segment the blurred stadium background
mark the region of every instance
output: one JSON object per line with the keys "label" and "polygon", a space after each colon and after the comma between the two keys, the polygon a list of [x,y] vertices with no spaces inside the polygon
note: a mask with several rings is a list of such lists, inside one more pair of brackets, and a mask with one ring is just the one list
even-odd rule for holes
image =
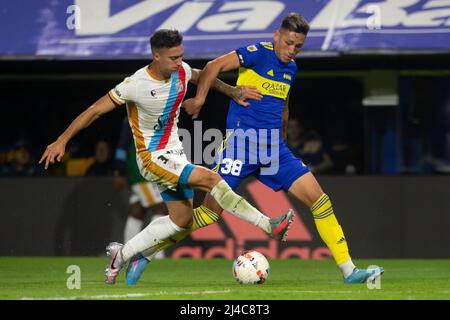
{"label": "blurred stadium background", "polygon": [[[261,41],[271,41],[273,32],[287,12],[296,11],[305,16],[312,26],[303,51],[296,59],[299,71],[290,99],[290,117],[289,142],[293,150],[315,169],[317,177],[332,198],[350,245],[351,254],[356,258],[450,258],[450,8],[450,0],[401,0],[207,1],[173,0],[167,1],[111,0],[3,1],[0,8],[0,74],[1,106],[0,131],[0,256],[99,256],[108,242],[123,239],[123,228],[128,212],[127,191],[115,191],[111,170],[103,176],[85,176],[86,171],[95,160],[95,149],[99,140],[106,141],[109,148],[105,162],[112,166],[124,109],[107,114],[75,138],[63,163],[46,172],[36,163],[46,146],[55,139],[79,113],[127,76],[150,62],[149,36],[155,29],[172,26],[183,32],[187,63],[202,69],[208,60],[241,46]],[[251,179],[238,190],[262,210],[277,213],[293,205],[298,217],[287,242],[280,245],[256,229],[225,214],[219,223],[194,233],[190,238],[168,251],[168,256],[202,258],[223,257],[230,259],[244,248],[257,248],[270,258],[325,259],[331,257],[319,238],[309,211],[280,192],[275,193]],[[229,99],[211,91],[199,119],[203,129],[216,128],[224,131]],[[194,133],[194,122],[182,111],[179,126]],[[233,85],[237,74],[222,74],[222,79]],[[190,86],[187,98],[193,95],[195,87]],[[311,152],[304,145],[316,142]],[[197,203],[203,194],[196,194]]]}

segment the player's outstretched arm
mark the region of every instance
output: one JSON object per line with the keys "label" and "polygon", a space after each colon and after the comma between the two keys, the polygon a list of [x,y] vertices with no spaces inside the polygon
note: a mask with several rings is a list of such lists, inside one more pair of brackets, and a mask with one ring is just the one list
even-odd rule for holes
{"label": "player's outstretched arm", "polygon": [[194,120],[197,117],[205,101],[208,92],[211,87],[219,74],[219,73],[234,70],[239,68],[240,64],[238,57],[235,51],[231,52],[207,63],[206,67],[202,71],[198,80],[196,96],[183,102],[183,106],[186,110],[188,114],[192,115]]}
{"label": "player's outstretched arm", "polygon": [[[248,99],[257,100],[262,100],[262,95],[260,91],[254,86],[232,86],[222,81],[217,77],[212,84],[211,88],[233,99],[238,104],[246,107],[250,105],[250,103],[245,101]],[[192,68],[192,76],[190,82],[197,85],[200,76],[201,70]]]}
{"label": "player's outstretched arm", "polygon": [[49,165],[55,163],[55,160],[60,162],[65,152],[65,148],[68,141],[80,131],[88,126],[102,115],[114,109],[115,105],[109,97],[106,94],[78,116],[60,136],[51,144],[47,147],[38,164],[44,163],[45,170]]}

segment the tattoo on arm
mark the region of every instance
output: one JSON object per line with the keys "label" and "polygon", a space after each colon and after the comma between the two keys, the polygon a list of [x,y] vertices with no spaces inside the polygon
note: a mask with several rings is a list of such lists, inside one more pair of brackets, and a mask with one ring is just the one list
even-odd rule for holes
{"label": "tattoo on arm", "polygon": [[237,96],[242,96],[242,90],[240,90],[233,86],[229,85],[226,83],[217,78],[216,79],[212,86],[213,89],[231,98],[234,98],[235,94]]}

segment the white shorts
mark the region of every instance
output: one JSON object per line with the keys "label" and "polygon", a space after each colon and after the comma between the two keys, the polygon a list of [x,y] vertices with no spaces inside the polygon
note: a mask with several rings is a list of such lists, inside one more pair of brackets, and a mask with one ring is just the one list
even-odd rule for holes
{"label": "white shorts", "polygon": [[[176,149],[165,149],[152,152],[142,152],[137,155],[137,162],[142,176],[147,180],[156,184],[161,194],[167,190],[177,191],[179,183],[186,187],[188,176],[194,167],[188,160],[182,148]],[[186,176],[182,176],[183,171],[188,165],[189,169],[183,174]]]}
{"label": "white shorts", "polygon": [[164,202],[161,196],[158,188],[155,184],[148,182],[143,182],[141,183],[137,183],[131,186],[131,194],[129,200],[130,204],[140,203],[144,208],[150,208],[148,207]]}

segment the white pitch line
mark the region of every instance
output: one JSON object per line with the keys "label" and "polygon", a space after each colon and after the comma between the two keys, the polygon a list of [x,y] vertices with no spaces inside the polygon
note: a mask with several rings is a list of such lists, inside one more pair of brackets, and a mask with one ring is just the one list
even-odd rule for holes
{"label": "white pitch line", "polygon": [[[90,296],[86,295],[82,296],[52,297],[48,298],[28,297],[23,297],[18,300],[66,300],[89,299],[111,299],[130,298],[172,295],[209,295],[231,293],[233,290],[225,290],[219,291],[208,290],[204,291],[176,292],[163,291],[151,293],[132,293],[124,294],[102,295],[94,295]],[[326,290],[252,290],[252,292],[265,293],[293,293],[316,294],[348,294],[375,293],[406,294],[434,293],[441,294],[450,294],[450,291],[444,290],[432,292],[433,291],[415,290],[396,291],[388,290],[368,290],[349,291],[345,290],[338,291],[336,290],[332,291]]]}
{"label": "white pitch line", "polygon": [[352,291],[340,291],[318,290],[266,290],[268,291],[262,290],[256,290],[252,292],[277,293],[300,293],[323,294],[349,294],[371,293],[389,293],[400,294],[423,293],[431,293],[446,294],[450,294],[450,291],[434,291],[416,290],[394,291],[387,289],[382,288],[378,290],[372,290],[368,289],[363,291],[364,290]]}
{"label": "white pitch line", "polygon": [[232,292],[230,290],[216,291],[208,290],[206,291],[179,292],[171,292],[163,291],[155,293],[132,293],[124,294],[102,295],[96,295],[90,296],[86,295],[82,296],[53,297],[47,298],[25,297],[20,298],[19,300],[66,300],[89,299],[110,299],[131,298],[151,296],[179,295],[210,295],[228,293]]}

